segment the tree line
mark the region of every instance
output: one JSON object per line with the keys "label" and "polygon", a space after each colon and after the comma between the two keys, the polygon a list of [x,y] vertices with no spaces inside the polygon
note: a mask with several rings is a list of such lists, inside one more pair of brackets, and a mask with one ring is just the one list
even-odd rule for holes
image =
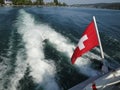
{"label": "tree line", "polygon": [[[65,6],[67,4],[58,2],[58,0],[53,0],[53,2],[45,3],[44,4],[44,0],[37,0],[34,2],[33,2],[30,0],[11,0],[14,6],[15,5],[56,5]],[[0,3],[3,4],[4,4],[4,0],[0,0]]]}
{"label": "tree line", "polygon": [[0,4],[4,4],[4,0],[0,0]]}

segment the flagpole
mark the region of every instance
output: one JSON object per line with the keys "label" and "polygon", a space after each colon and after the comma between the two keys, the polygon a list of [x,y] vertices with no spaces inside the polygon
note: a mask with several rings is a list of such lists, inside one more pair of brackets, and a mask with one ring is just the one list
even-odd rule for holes
{"label": "flagpole", "polygon": [[102,59],[104,59],[104,54],[101,42],[99,34],[97,25],[96,20],[94,15],[93,18],[96,30],[97,34],[100,47],[101,55]]}

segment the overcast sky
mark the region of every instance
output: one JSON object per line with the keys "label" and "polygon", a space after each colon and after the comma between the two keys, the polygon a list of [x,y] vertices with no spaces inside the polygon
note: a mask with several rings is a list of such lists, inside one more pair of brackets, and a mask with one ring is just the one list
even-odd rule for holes
{"label": "overcast sky", "polygon": [[[120,0],[57,0],[60,2],[64,2],[68,4],[84,4],[97,3],[107,3],[116,2],[120,2]],[[43,0],[46,2],[50,2],[54,0],[52,0]]]}

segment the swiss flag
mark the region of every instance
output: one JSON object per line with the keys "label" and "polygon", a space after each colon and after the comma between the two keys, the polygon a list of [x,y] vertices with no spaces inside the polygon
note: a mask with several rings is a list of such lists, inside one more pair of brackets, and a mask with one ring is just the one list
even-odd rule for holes
{"label": "swiss flag", "polygon": [[78,57],[79,57],[88,51],[95,47],[99,45],[99,43],[96,31],[94,21],[92,21],[87,27],[84,32],[80,40],[79,41],[79,42],[72,56],[71,61],[73,65]]}

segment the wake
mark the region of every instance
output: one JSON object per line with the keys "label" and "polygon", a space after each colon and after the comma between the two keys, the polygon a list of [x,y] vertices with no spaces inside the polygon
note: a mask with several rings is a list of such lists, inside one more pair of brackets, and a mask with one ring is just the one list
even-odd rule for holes
{"label": "wake", "polygon": [[[34,83],[40,84],[36,88],[36,90],[38,90],[42,87],[45,90],[59,90],[59,86],[56,81],[55,79],[56,71],[56,67],[53,60],[46,60],[43,48],[44,48],[44,43],[43,41],[47,39],[48,40],[51,42],[56,49],[57,50],[63,53],[68,57],[69,57],[69,63],[71,63],[70,59],[72,55],[73,51],[73,50],[75,47],[75,45],[71,43],[69,39],[66,38],[59,33],[58,33],[48,25],[47,24],[43,24],[36,22],[33,16],[25,11],[26,10],[20,10],[19,13],[19,15],[16,21],[16,24],[17,32],[21,35],[23,43],[24,43],[25,50],[21,49],[17,52],[16,60],[17,58],[16,65],[15,74],[12,76],[11,81],[12,85],[10,90],[17,90],[17,85],[19,84],[19,80],[21,80],[24,76],[26,70],[29,65],[30,69],[30,74],[28,75],[32,76]],[[88,57],[83,57],[85,58],[78,58],[74,66],[77,68],[79,72],[84,74],[88,76],[93,76],[97,74],[98,72],[90,67],[90,61]],[[88,56],[90,55],[94,57],[93,58],[99,59],[100,57],[91,52],[85,55]],[[26,55],[24,57],[23,52],[25,52]],[[23,60],[24,58],[25,57],[26,57],[25,60]],[[90,71],[92,72],[87,72]]]}
{"label": "wake", "polygon": [[[29,14],[24,11],[25,10],[20,10],[19,13],[19,17],[18,17],[16,25],[18,26],[18,32],[22,37],[24,44],[25,42],[26,56],[26,62],[30,67],[30,76],[32,76],[35,83],[39,83],[40,85],[38,86],[44,86],[43,88],[46,90],[54,90],[52,89],[58,90],[59,88],[56,82],[54,77],[55,77],[56,70],[55,67],[54,62],[46,60],[44,55],[43,48],[43,44],[42,46],[43,40],[41,36],[42,34],[40,30],[41,29],[36,28],[36,26],[34,22],[34,18]],[[39,89],[39,87],[35,88],[38,89]]]}

